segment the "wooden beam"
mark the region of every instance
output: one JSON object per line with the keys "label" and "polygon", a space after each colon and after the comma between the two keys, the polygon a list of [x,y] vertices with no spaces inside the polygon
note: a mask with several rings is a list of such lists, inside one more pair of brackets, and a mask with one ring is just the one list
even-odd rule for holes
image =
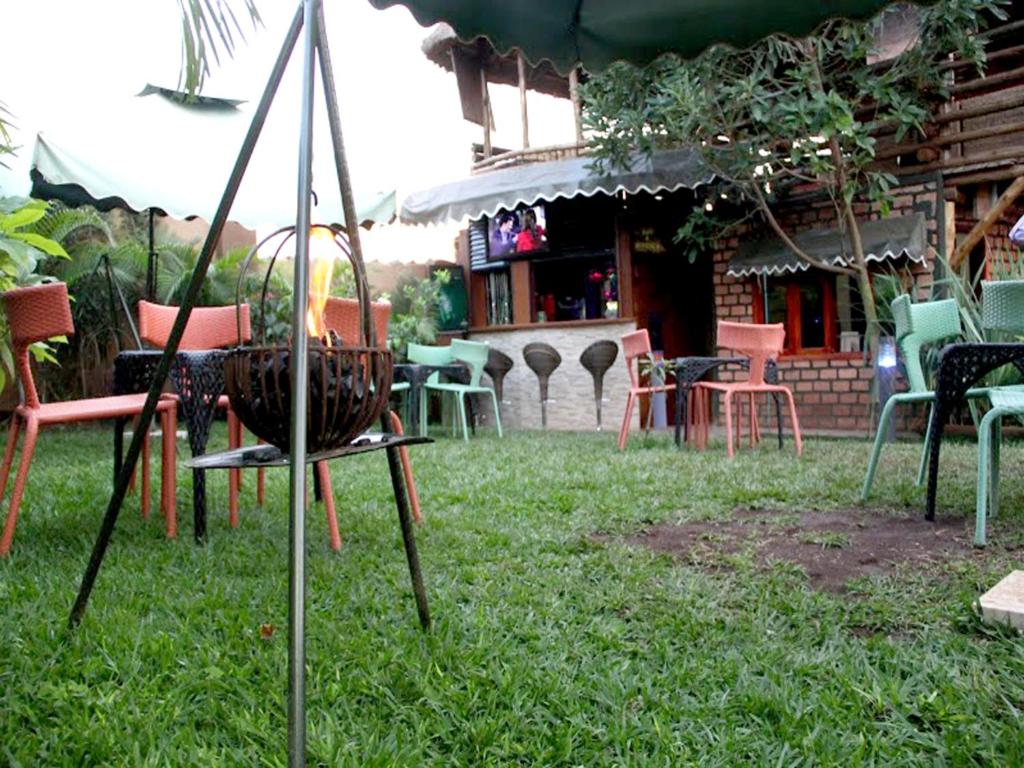
{"label": "wooden beam", "polygon": [[492,153],[491,138],[491,110],[486,72],[482,66],[480,69],[481,99],[483,116],[483,149],[485,158],[490,157]]}
{"label": "wooden beam", "polygon": [[985,236],[995,223],[1009,207],[1014,203],[1024,190],[1024,176],[1019,176],[999,198],[988,212],[977,223],[957,247],[950,265],[952,270],[958,270],[968,257],[970,252]]}
{"label": "wooden beam", "polygon": [[574,67],[569,74],[570,99],[573,107],[575,126],[575,130],[577,143],[583,143],[582,114],[581,102],[579,93],[578,68]]}
{"label": "wooden beam", "polygon": [[518,84],[520,96],[521,117],[522,127],[522,139],[523,149],[528,149],[530,145],[529,140],[529,131],[527,101],[527,89],[526,84],[525,61],[521,52],[517,52]]}

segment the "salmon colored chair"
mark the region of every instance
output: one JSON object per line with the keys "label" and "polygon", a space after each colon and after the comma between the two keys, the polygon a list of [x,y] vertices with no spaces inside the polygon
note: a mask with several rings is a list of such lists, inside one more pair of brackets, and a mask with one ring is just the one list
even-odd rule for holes
{"label": "salmon colored chair", "polygon": [[[75,332],[65,283],[49,283],[5,292],[2,296],[15,353],[15,368],[24,393],[24,401],[14,411],[0,475],[0,500],[4,496],[20,431],[24,428],[25,438],[0,545],[0,555],[6,555],[10,549],[26,482],[40,428],[56,424],[136,417],[141,413],[146,399],[144,394],[93,398],[41,404],[33,379],[28,348],[31,344],[62,335],[71,335]],[[176,536],[176,518],[174,510],[176,401],[161,398],[156,409],[161,421],[163,447],[161,503],[166,520],[168,538]],[[149,483],[148,439],[143,453],[142,500],[143,515],[148,515]]]}
{"label": "salmon colored chair", "polygon": [[[722,394],[726,423],[727,447],[729,458],[734,456],[733,430],[734,396],[747,394],[750,417],[750,447],[756,443],[759,433],[754,405],[755,394],[782,393],[788,401],[797,454],[802,455],[802,441],[795,404],[791,391],[787,387],[766,383],[764,376],[767,361],[776,359],[784,347],[785,331],[783,324],[754,324],[719,321],[717,327],[718,346],[720,350],[729,350],[750,358],[749,375],[747,381],[729,382],[699,381],[695,384],[692,391],[695,401],[693,412],[698,420],[696,432],[698,447],[702,449],[707,445],[708,424],[706,419],[711,393],[717,392]],[[738,439],[740,430],[739,411],[737,402],[736,434]]]}
{"label": "salmon colored chair", "polygon": [[643,329],[621,336],[625,360],[629,373],[631,386],[619,435],[618,446],[620,451],[625,449],[630,426],[633,408],[641,395],[672,391],[676,388],[676,384],[664,384],[658,385],[642,384],[642,377],[639,371],[638,358],[645,358],[650,359],[651,349],[648,330]]}
{"label": "salmon colored chair", "polygon": [[[327,301],[324,312],[324,321],[327,328],[337,334],[343,344],[350,346],[360,346],[362,336],[360,303],[354,299],[330,297]],[[337,523],[332,486],[327,462],[318,462],[315,468],[323,496],[332,550],[340,550],[341,541]],[[422,515],[407,448],[401,447],[399,452],[413,516],[416,522],[422,522]],[[382,345],[386,343],[391,306],[388,301],[378,301],[371,304],[377,344]],[[402,423],[398,415],[392,411],[391,418],[393,431],[399,435],[404,434]]]}
{"label": "salmon colored chair", "polygon": [[[250,309],[247,303],[240,306],[198,307],[192,310],[179,346],[179,351],[199,351],[229,347],[250,341],[251,337]],[[177,306],[156,304],[143,300],[138,302],[139,333],[142,341],[159,350],[165,347],[179,310]],[[229,448],[240,448],[243,441],[243,426],[231,408],[227,395],[222,394],[218,399],[217,407],[227,410]],[[230,469],[229,474],[229,520],[231,527],[238,527],[239,504],[238,500],[241,483],[241,469]],[[258,490],[259,501],[262,505],[262,484]]]}

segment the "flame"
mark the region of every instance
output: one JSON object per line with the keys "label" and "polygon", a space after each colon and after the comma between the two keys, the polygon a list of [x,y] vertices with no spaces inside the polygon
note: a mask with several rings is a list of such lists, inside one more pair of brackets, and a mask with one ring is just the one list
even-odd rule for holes
{"label": "flame", "polygon": [[312,338],[327,340],[329,336],[324,314],[326,303],[330,293],[334,262],[334,236],[330,229],[325,227],[312,227],[310,235],[310,271],[307,316],[307,330]]}

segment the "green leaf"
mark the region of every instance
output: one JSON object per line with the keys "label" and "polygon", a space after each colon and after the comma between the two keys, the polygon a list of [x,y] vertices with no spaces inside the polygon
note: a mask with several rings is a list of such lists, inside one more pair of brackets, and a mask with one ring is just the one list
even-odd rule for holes
{"label": "green leaf", "polygon": [[66,258],[70,258],[68,254],[61,244],[51,239],[35,233],[25,232],[15,232],[10,234],[10,237],[20,240],[51,256]]}

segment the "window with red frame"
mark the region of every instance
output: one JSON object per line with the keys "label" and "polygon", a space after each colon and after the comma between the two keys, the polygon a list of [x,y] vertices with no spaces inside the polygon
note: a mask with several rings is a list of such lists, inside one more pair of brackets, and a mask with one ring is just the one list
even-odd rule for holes
{"label": "window with red frame", "polygon": [[755,282],[754,305],[755,321],[765,323],[783,323],[786,329],[785,354],[802,354],[829,353],[837,351],[837,321],[838,317],[835,294],[834,279],[825,273],[796,275],[779,278],[770,277]]}

